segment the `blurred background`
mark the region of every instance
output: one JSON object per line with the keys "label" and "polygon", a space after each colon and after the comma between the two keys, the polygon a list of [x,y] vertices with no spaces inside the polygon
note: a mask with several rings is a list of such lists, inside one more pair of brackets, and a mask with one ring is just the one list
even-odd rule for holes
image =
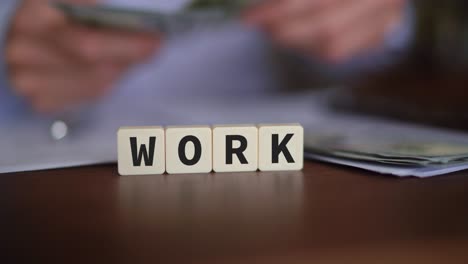
{"label": "blurred background", "polygon": [[[465,1],[355,0],[345,2],[328,0],[238,0],[234,1],[212,0],[140,0],[136,1],[116,0],[99,1],[91,0],[52,1],[38,0],[9,1],[1,2],[0,38],[3,55],[0,59],[0,118],[4,149],[18,148],[18,157],[25,152],[35,164],[48,164],[53,161],[83,160],[77,164],[86,164],[96,161],[115,161],[115,143],[112,135],[121,126],[239,123],[288,123],[297,122],[314,127],[329,125],[333,131],[352,131],[348,124],[361,125],[349,116],[332,119],[338,112],[462,130],[467,128],[468,114],[465,110],[465,83],[468,64],[468,30],[465,15],[467,9]],[[18,165],[19,158],[5,156],[6,164]],[[374,119],[364,123],[378,126]],[[31,144],[37,147],[35,152],[30,152]]]}
{"label": "blurred background", "polygon": [[405,53],[398,62],[384,69],[380,69],[368,75],[360,76],[356,79],[349,82],[351,90],[342,90],[335,97],[334,105],[341,109],[373,114],[433,125],[462,129],[466,130],[466,123],[468,116],[465,110],[465,101],[468,94],[466,90],[466,72],[468,64],[467,50],[468,32],[466,15],[467,5],[466,1],[451,0],[447,1],[413,1],[415,18],[414,23],[414,34],[411,43]]}

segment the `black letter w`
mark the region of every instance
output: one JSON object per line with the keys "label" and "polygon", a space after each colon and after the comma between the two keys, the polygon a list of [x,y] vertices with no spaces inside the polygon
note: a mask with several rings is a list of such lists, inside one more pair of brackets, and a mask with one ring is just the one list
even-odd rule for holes
{"label": "black letter w", "polygon": [[156,141],[156,137],[150,137],[149,148],[149,154],[148,152],[145,145],[141,145],[140,149],[138,152],[137,145],[137,138],[135,137],[131,137],[130,139],[131,149],[133,161],[133,166],[138,167],[140,167],[142,162],[142,157],[144,157],[145,162],[145,166],[153,166],[154,160],[154,153]]}

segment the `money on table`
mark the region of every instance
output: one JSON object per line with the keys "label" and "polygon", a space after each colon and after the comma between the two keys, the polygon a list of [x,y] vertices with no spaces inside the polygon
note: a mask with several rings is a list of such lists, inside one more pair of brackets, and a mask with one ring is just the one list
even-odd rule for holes
{"label": "money on table", "polygon": [[389,165],[410,166],[417,166],[422,167],[432,165],[440,165],[459,164],[468,162],[468,145],[455,142],[449,142],[435,139],[422,139],[418,140],[413,138],[395,137],[391,135],[383,137],[367,135],[361,137],[357,136],[351,137],[335,132],[330,134],[310,133],[306,136],[306,150],[315,153],[331,157],[343,158],[374,163],[380,163]]}

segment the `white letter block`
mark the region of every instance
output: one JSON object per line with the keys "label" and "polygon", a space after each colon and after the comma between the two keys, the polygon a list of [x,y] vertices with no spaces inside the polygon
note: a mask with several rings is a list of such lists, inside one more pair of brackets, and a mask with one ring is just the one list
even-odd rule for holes
{"label": "white letter block", "polygon": [[246,172],[257,171],[258,167],[258,128],[254,125],[219,125],[213,127],[213,170],[216,172]]}
{"label": "white letter block", "polygon": [[212,171],[212,129],[208,126],[186,126],[182,127],[168,127],[166,130],[166,171],[171,174],[192,173],[208,173]]}
{"label": "white letter block", "polygon": [[119,129],[117,137],[118,145],[118,173],[123,176],[134,175],[142,175],[163,174],[165,171],[165,137],[164,128],[160,127],[124,127]]}
{"label": "white letter block", "polygon": [[301,170],[303,167],[304,143],[304,132],[303,127],[299,124],[287,124],[273,125],[265,124],[263,125],[259,125],[259,169],[262,171],[290,171]]}

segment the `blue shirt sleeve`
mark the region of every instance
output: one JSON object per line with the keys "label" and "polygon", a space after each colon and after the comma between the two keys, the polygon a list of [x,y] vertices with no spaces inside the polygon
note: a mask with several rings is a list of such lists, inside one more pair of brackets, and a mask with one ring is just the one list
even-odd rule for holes
{"label": "blue shirt sleeve", "polygon": [[6,42],[10,27],[12,17],[14,16],[17,7],[20,5],[22,1],[14,0],[2,0],[0,3],[0,119],[3,119],[5,117],[14,115],[14,113],[19,107],[21,103],[21,99],[14,95],[8,80],[8,76],[5,55]]}

